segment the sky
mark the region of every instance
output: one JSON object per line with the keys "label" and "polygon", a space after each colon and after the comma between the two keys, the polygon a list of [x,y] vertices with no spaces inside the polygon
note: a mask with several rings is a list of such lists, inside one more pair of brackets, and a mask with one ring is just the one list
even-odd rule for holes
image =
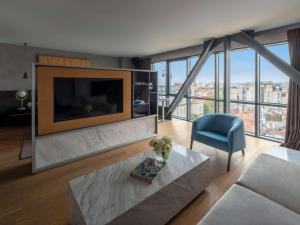
{"label": "sky", "polygon": [[[248,49],[246,50],[242,50],[232,51],[230,56],[231,58],[231,65],[230,78],[232,83],[251,82],[255,82],[255,51]],[[261,81],[287,82],[289,78],[270,63],[261,56],[260,65],[260,71]],[[187,61],[185,60],[176,61],[170,62],[170,71],[172,75],[172,82],[183,82],[187,75]],[[214,81],[214,57],[212,54],[209,58],[200,72],[196,79],[196,83],[205,83],[209,82]],[[287,43],[278,45],[268,46],[268,49],[281,58],[290,64],[290,62]],[[166,64],[165,62],[155,63],[155,70],[159,71],[159,76],[163,70],[165,71]],[[223,54],[220,54],[219,60],[220,64],[220,74],[224,72],[223,65],[224,60],[223,58]],[[197,57],[191,57],[191,65],[194,65],[196,63]],[[163,80],[161,78],[159,84],[163,84]]]}

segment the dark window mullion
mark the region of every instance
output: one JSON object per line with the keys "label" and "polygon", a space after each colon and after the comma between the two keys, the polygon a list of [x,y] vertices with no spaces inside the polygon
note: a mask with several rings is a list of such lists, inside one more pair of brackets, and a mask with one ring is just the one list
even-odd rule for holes
{"label": "dark window mullion", "polygon": [[169,95],[170,95],[170,77],[169,73],[170,61],[166,61],[166,94]]}
{"label": "dark window mullion", "polygon": [[[187,120],[190,120],[191,116],[191,99],[189,98],[191,94],[191,89],[190,86],[187,92],[186,104],[187,108],[187,113],[186,111],[187,115],[186,116]],[[192,67],[191,69],[191,59],[190,58],[186,59],[187,61],[187,71],[186,80],[188,76],[190,71],[191,71]]]}
{"label": "dark window mullion", "polygon": [[215,94],[214,100],[215,99],[214,103],[215,105],[215,110],[214,108],[215,113],[218,113],[219,111],[219,105],[217,99],[219,99],[219,59],[218,54],[216,54],[214,55],[215,59],[215,81],[214,90],[215,88],[214,92]]}
{"label": "dark window mullion", "polygon": [[258,53],[255,53],[255,136],[259,136],[258,135],[260,132],[260,107],[258,103],[260,102],[260,57]]}
{"label": "dark window mullion", "polygon": [[258,105],[266,106],[281,107],[287,107],[287,104],[276,103],[262,102],[257,104],[260,104]]}
{"label": "dark window mullion", "polygon": [[235,100],[230,100],[230,103],[235,103],[248,104],[254,105],[257,104],[253,101],[249,101]]}

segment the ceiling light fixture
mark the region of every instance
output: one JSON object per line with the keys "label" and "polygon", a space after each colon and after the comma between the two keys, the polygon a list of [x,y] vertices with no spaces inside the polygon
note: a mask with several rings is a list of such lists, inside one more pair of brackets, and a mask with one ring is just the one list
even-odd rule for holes
{"label": "ceiling light fixture", "polygon": [[[24,62],[22,63],[26,64],[26,59],[27,53],[26,55],[27,51],[27,43],[22,44],[24,45]],[[23,75],[23,79],[28,79],[29,77],[29,76],[26,70],[25,71]],[[26,66],[25,67],[26,69]]]}

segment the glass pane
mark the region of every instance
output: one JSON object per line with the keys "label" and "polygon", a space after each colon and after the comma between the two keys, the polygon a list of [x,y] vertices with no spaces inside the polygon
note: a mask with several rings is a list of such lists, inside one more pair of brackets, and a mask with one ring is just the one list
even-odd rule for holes
{"label": "glass pane", "polygon": [[[188,60],[188,65],[189,63],[188,70],[190,72],[192,70],[196,63],[199,58],[199,56],[192,56],[194,57],[190,57]],[[191,88],[189,88],[188,93],[189,98],[191,95]]]}
{"label": "glass pane", "polygon": [[192,97],[191,102],[191,120],[194,120],[206,114],[213,113],[214,113],[214,101],[212,100],[210,100],[194,99]]}
{"label": "glass pane", "polygon": [[175,116],[180,117],[186,119],[187,117],[187,103],[186,98],[183,98],[175,110],[174,109],[173,116]]}
{"label": "glass pane", "polygon": [[199,58],[199,56],[192,56],[194,57],[190,57],[190,66],[189,71],[191,71],[194,66]]}
{"label": "glass pane", "polygon": [[[288,76],[287,76],[261,56],[260,65],[260,101],[263,102],[276,103],[283,104],[287,104],[288,100],[288,86],[289,80]],[[266,47],[275,54],[287,62],[290,63],[289,53],[287,44],[276,45]]]}
{"label": "glass pane", "polygon": [[255,51],[247,49],[245,50],[231,51],[231,61],[230,84],[230,99],[235,100],[251,101],[255,101]]}
{"label": "glass pane", "polygon": [[164,106],[169,106],[172,101],[173,101],[174,97],[170,97],[165,95],[158,95],[158,99],[157,103],[159,106],[166,105]]}
{"label": "glass pane", "polygon": [[170,88],[170,93],[175,94],[178,92],[181,87],[187,76],[187,60],[180,60],[178,61],[173,61],[169,63],[169,70]]}
{"label": "glass pane", "polygon": [[193,96],[214,98],[214,92],[215,72],[215,56],[211,55],[206,62],[197,76],[195,81],[191,86],[191,95]]}
{"label": "glass pane", "polygon": [[218,113],[224,113],[224,102],[223,101],[219,101],[218,104],[219,110],[218,108]]}
{"label": "glass pane", "polygon": [[219,85],[218,83],[219,91],[219,99],[224,99],[224,53],[220,53],[218,54],[219,60]]}
{"label": "glass pane", "polygon": [[282,107],[264,106],[260,106],[260,135],[265,136],[271,137],[273,138],[284,139],[286,127],[287,109],[286,107]]}
{"label": "glass pane", "polygon": [[238,116],[244,121],[244,125],[245,131],[252,133],[256,132],[255,131],[255,106],[250,104],[234,103],[230,103],[230,113],[234,115]]}
{"label": "glass pane", "polygon": [[166,94],[166,62],[164,61],[160,62],[157,62],[152,64],[152,70],[158,72],[158,93],[161,94]]}

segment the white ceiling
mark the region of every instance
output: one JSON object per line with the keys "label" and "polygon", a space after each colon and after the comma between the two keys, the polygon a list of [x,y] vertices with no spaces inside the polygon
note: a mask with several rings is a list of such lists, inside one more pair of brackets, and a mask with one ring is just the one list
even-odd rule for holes
{"label": "white ceiling", "polygon": [[84,0],[4,0],[0,0],[0,42],[18,44],[26,42],[31,46],[72,51],[115,56],[145,56],[171,50],[199,44],[205,40],[214,37],[218,37],[237,32],[242,29],[250,29],[261,30],[294,23],[300,22],[300,0]]}

